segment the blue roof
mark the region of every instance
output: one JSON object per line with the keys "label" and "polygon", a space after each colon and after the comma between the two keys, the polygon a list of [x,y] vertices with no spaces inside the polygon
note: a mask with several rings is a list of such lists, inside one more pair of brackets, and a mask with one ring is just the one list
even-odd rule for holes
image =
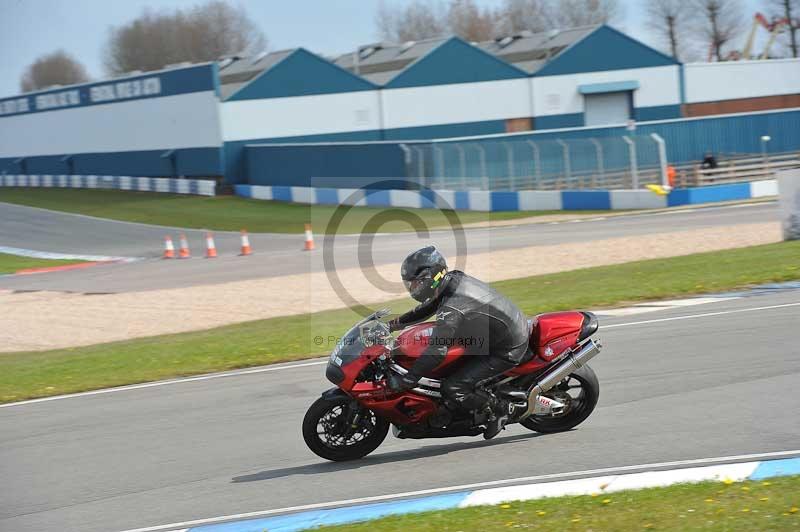
{"label": "blue roof", "polygon": [[533,74],[536,76],[544,76],[639,68],[676,65],[680,64],[677,60],[642,43],[607,25],[603,25],[569,47]]}
{"label": "blue roof", "polygon": [[386,84],[385,88],[399,88],[488,81],[528,77],[526,72],[456,37],[452,37],[408,66]]}
{"label": "blue roof", "polygon": [[226,101],[287,97],[360,91],[376,89],[375,85],[320,57],[302,48],[298,48],[246,83],[229,97]]}

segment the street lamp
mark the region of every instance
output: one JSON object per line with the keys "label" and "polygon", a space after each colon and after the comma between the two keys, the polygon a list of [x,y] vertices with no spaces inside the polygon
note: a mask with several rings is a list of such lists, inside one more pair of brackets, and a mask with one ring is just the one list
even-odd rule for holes
{"label": "street lamp", "polygon": [[760,137],[761,143],[762,159],[762,163],[764,166],[764,171],[768,173],[768,164],[769,164],[767,156],[767,144],[772,138],[768,135],[764,135]]}

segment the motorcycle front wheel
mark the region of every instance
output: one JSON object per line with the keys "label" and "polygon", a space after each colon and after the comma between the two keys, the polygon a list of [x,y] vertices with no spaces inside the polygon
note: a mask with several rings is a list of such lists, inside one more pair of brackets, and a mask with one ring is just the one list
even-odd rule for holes
{"label": "motorcycle front wheel", "polygon": [[595,373],[589,366],[585,365],[570,375],[544,395],[553,397],[560,401],[569,401],[569,408],[562,414],[550,416],[531,416],[521,421],[522,425],[531,430],[541,433],[553,433],[567,431],[582,423],[593,411],[599,398],[599,382]]}
{"label": "motorcycle front wheel", "polygon": [[304,439],[308,447],[317,455],[330,461],[346,461],[362,458],[376,449],[383,441],[388,434],[389,422],[379,417],[372,411],[362,407],[348,397],[340,397],[329,399],[323,397],[316,400],[309,408],[303,420],[302,429]]}

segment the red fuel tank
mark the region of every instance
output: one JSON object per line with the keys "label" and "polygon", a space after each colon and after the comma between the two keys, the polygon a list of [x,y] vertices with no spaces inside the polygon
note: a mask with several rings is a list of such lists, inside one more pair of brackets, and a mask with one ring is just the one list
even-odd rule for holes
{"label": "red fuel tank", "polygon": [[[395,358],[399,364],[407,368],[411,366],[416,359],[420,357],[429,344],[429,339],[433,329],[434,324],[430,322],[425,322],[410,327],[405,330],[397,337],[396,342],[397,349],[395,352]],[[464,355],[465,349],[463,346],[454,346],[448,348],[445,359],[436,369],[433,376],[438,376],[452,368],[453,364],[457,361]]]}

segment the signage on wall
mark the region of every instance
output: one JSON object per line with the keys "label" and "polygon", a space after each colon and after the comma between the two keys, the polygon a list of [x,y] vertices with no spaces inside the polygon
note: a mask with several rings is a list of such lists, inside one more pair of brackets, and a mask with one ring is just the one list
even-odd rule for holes
{"label": "signage on wall", "polygon": [[216,89],[216,65],[207,64],[187,68],[164,71],[128,78],[46,91],[33,94],[0,100],[0,117],[28,113],[58,110],[67,108],[112,103],[129,100],[212,90]]}

